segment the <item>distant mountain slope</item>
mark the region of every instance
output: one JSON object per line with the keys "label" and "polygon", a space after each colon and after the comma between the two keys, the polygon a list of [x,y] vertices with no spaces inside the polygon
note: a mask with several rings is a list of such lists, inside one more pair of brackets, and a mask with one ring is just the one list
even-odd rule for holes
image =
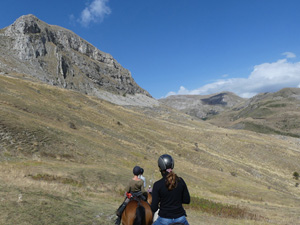
{"label": "distant mountain slope", "polygon": [[231,108],[239,104],[240,104],[246,100],[230,92],[224,92],[210,95],[175,95],[167,97],[168,98],[159,99],[160,102],[171,107],[181,111],[185,113],[202,119],[206,119],[212,116],[220,113],[227,109]]}
{"label": "distant mountain slope", "polygon": [[[12,25],[0,30],[0,72],[5,73],[17,73],[36,78],[41,81],[57,86],[82,92],[83,93],[96,96],[110,101],[119,104],[153,105],[158,104],[150,95],[147,91],[138,86],[127,69],[123,68],[110,54],[101,51],[69,30],[58,26],[49,25],[32,15],[27,15],[19,18]],[[128,98],[123,98],[129,95]]]}
{"label": "distant mountain slope", "polygon": [[296,137],[300,137],[300,88],[285,88],[275,93],[265,93],[259,94],[249,99],[243,99],[230,92],[226,92],[203,96],[199,95],[176,95],[161,99],[159,101],[164,104],[181,111],[189,115],[205,120],[215,125],[227,128],[238,129],[244,129],[262,133],[278,134]]}
{"label": "distant mountain slope", "polygon": [[300,137],[300,88],[286,88],[274,93],[265,93],[257,95],[240,105],[213,117],[209,121],[209,122],[219,126],[238,129],[245,129],[263,133],[269,133]]}

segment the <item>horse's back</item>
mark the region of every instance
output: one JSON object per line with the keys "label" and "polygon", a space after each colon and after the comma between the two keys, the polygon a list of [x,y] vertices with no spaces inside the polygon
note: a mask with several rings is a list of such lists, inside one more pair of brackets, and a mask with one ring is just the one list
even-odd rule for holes
{"label": "horse's back", "polygon": [[[146,202],[142,200],[139,201],[135,200],[131,200],[127,205],[122,215],[122,224],[127,225],[133,225],[138,212],[139,213],[143,212],[143,215],[139,215],[145,218],[145,221],[140,225],[151,225],[153,222],[152,217],[152,213],[150,205]],[[143,210],[137,208],[142,206]],[[137,211],[137,210],[141,210],[142,211]]]}
{"label": "horse's back", "polygon": [[143,201],[142,200],[142,204],[145,209],[146,223],[146,225],[150,224],[149,225],[153,223],[153,214],[150,206],[147,202]]}
{"label": "horse's back", "polygon": [[138,206],[138,202],[136,201],[130,201],[127,205],[125,209],[122,214],[122,224],[128,225],[133,224],[134,218],[135,220],[136,209]]}

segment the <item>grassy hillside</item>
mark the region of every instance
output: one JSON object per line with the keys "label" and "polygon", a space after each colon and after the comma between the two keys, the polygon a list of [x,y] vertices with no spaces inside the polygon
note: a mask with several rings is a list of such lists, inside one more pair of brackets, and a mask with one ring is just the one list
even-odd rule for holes
{"label": "grassy hillside", "polygon": [[274,93],[267,93],[255,96],[246,103],[232,110],[223,113],[212,118],[209,122],[213,124],[225,127],[232,128],[244,129],[267,134],[276,134],[290,136],[300,138],[300,88],[286,88]]}
{"label": "grassy hillside", "polygon": [[250,131],[230,130],[216,127],[205,122],[196,120],[184,114],[163,107],[149,108],[122,107],[75,92],[27,80],[18,74],[0,75],[0,224],[113,224],[115,211],[123,199],[124,188],[132,175],[132,168],[137,164],[145,168],[145,178],[154,181],[160,178],[157,166],[157,159],[160,154],[169,153],[175,158],[175,172],[186,180],[193,202],[186,207],[189,221],[191,225],[206,224],[299,224],[300,188],[296,186],[297,180],[293,179],[293,173],[300,170],[300,142],[298,138],[259,134]]}

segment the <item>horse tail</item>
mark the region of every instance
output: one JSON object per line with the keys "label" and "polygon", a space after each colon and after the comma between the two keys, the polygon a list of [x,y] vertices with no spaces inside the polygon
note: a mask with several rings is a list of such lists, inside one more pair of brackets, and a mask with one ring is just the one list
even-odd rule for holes
{"label": "horse tail", "polygon": [[136,209],[136,214],[135,221],[134,219],[133,225],[142,225],[146,224],[145,219],[145,209],[142,205],[138,204],[138,207]]}

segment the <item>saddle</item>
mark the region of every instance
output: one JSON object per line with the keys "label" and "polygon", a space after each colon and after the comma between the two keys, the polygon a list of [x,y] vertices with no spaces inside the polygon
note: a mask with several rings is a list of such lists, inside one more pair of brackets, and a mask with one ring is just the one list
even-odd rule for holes
{"label": "saddle", "polygon": [[144,192],[139,191],[138,192],[134,192],[126,193],[127,198],[129,198],[131,200],[140,200],[147,201],[147,197],[142,193]]}

